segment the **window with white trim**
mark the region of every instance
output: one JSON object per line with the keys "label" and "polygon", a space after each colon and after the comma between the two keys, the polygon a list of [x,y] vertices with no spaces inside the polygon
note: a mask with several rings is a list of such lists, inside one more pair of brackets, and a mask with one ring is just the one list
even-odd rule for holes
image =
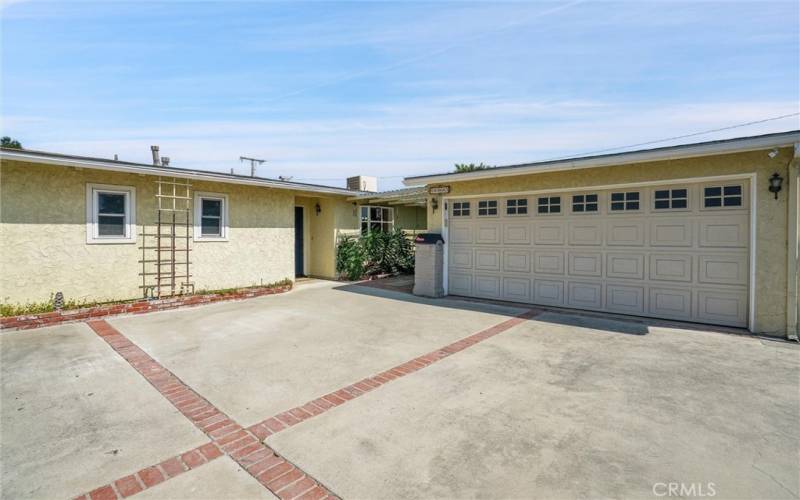
{"label": "window with white trim", "polygon": [[729,186],[708,186],[704,188],[704,208],[741,207],[743,203],[742,192],[742,185],[731,185]]}
{"label": "window with white trim", "polygon": [[660,189],[654,191],[654,209],[658,210],[667,209],[684,209],[688,208],[688,190],[684,188],[678,189]]}
{"label": "window with white trim", "polygon": [[598,212],[598,194],[581,194],[581,195],[572,195],[572,211],[576,213],[587,213]]}
{"label": "window with white trim", "polygon": [[478,216],[493,216],[497,215],[497,200],[484,200],[478,202]]}
{"label": "window with white trim", "polygon": [[537,203],[537,210],[539,214],[546,214],[561,213],[561,196],[552,196],[550,197],[539,197]]}
{"label": "window with white trim", "polygon": [[455,217],[470,217],[470,202],[453,202],[452,215]]}
{"label": "window with white trim", "polygon": [[631,192],[619,192],[611,193],[611,202],[610,207],[612,211],[635,211],[640,209],[640,193],[636,190]]}
{"label": "window with white trim", "polygon": [[228,237],[228,199],[227,195],[215,193],[196,192],[194,199],[195,206],[194,215],[194,241],[226,241]]}
{"label": "window with white trim", "polygon": [[367,234],[371,232],[390,232],[393,228],[393,208],[389,207],[373,206],[361,206],[361,234]]}
{"label": "window with white trim", "polygon": [[135,188],[130,186],[124,186],[93,184],[87,184],[86,202],[87,212],[87,243],[135,243],[136,239],[135,210]]}
{"label": "window with white trim", "polygon": [[507,215],[526,215],[528,212],[527,199],[523,198],[524,199],[510,199],[506,200],[506,209]]}

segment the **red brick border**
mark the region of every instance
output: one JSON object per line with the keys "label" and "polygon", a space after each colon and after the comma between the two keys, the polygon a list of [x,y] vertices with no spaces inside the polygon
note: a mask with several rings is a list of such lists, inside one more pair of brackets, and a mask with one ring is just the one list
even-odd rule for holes
{"label": "red brick border", "polygon": [[124,303],[104,305],[77,309],[56,311],[39,314],[4,317],[0,318],[0,330],[22,330],[36,328],[70,322],[83,321],[96,318],[129,314],[140,314],[150,312],[168,310],[184,307],[190,307],[224,301],[240,300],[286,292],[292,289],[292,284],[277,287],[251,288],[240,289],[232,293],[222,294],[206,294],[190,295],[161,299],[142,299]]}
{"label": "red brick border", "polygon": [[[248,431],[193,390],[176,376],[104,320],[88,321],[89,326],[197,427],[212,439],[212,444],[232,459],[275,495],[282,499],[336,497],[325,487],[263,443],[252,432]],[[123,498],[118,488],[107,485],[86,494],[93,500]],[[172,470],[176,476],[186,459],[182,454],[179,461],[174,458],[160,464],[162,468]],[[125,477],[113,483],[124,480],[131,488],[131,495],[135,494],[133,483]],[[194,463],[203,458],[194,456],[187,459]],[[174,475],[167,470],[169,477]]]}
{"label": "red brick border", "polygon": [[394,380],[412,373],[505,331],[541,313],[540,309],[530,309],[514,317],[448,345],[269,418],[245,429],[193,390],[104,320],[89,321],[88,325],[196,426],[211,438],[211,442],[98,488],[76,498],[87,500],[114,500],[130,496],[188,470],[195,468],[224,454],[231,458],[280,499],[308,499],[337,498],[328,489],[262,442],[265,438],[318,415]]}
{"label": "red brick border", "polygon": [[211,461],[223,455],[216,443],[210,442],[186,452],[167,459],[161,462],[97,488],[86,494],[78,496],[74,500],[86,500],[113,499],[129,497],[153,486]]}
{"label": "red brick border", "polygon": [[273,416],[247,428],[255,435],[262,440],[269,436],[301,422],[307,420],[392,381],[424,368],[449,356],[503,332],[540,314],[540,310],[530,309],[512,318],[460,340],[377,374],[366,378],[299,406]]}

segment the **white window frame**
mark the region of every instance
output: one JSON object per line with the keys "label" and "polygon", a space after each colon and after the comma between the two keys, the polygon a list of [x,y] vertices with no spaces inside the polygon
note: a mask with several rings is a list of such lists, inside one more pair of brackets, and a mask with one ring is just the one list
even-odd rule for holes
{"label": "white window frame", "polygon": [[[506,200],[505,207],[507,216],[518,217],[524,217],[529,215],[529,210],[528,199],[523,197],[524,198],[511,198]],[[520,202],[524,202],[521,205]]]}
{"label": "white window frame", "polygon": [[[597,192],[583,192],[581,193],[574,193],[569,196],[569,206],[570,212],[574,215],[595,215],[600,214],[600,210],[602,205],[601,200],[601,195]],[[594,196],[596,201],[588,201],[586,196]],[[596,208],[593,210],[587,210],[587,207],[592,205]],[[581,202],[574,199],[578,196],[583,197]],[[584,209],[581,211],[574,209],[578,206],[580,206]]]}
{"label": "white window frame", "polygon": [[[608,193],[607,205],[609,214],[632,213],[638,213],[643,211],[644,207],[646,207],[646,201],[644,198],[644,190],[623,190],[617,191],[615,190]],[[623,194],[623,200],[613,200],[615,194]],[[628,208],[628,203],[637,203],[639,208]],[[613,206],[618,203],[622,203],[623,205],[622,209],[614,209]],[[629,194],[637,193],[638,199],[629,199]]]}
{"label": "white window frame", "polygon": [[[86,244],[135,244],[137,239],[136,228],[136,192],[135,187],[129,186],[87,183],[86,188]],[[125,194],[125,236],[100,236],[98,220],[98,193]]]}
{"label": "white window frame", "polygon": [[[359,209],[359,230],[361,235],[369,234],[371,231],[371,227],[372,223],[379,223],[382,225],[388,225],[388,231],[384,232],[391,232],[394,228],[394,211],[393,207],[376,205],[361,205]],[[389,209],[390,220],[373,220],[371,217],[373,208],[381,210],[381,214],[384,209]],[[361,213],[365,207],[367,210],[367,217],[365,221]],[[367,232],[363,232],[363,226],[366,223]]]}
{"label": "white window frame", "polygon": [[[228,195],[219,193],[203,192],[194,192],[194,223],[193,240],[197,242],[214,241],[228,241],[229,223],[228,212],[229,214],[229,206]],[[202,235],[202,199],[217,200],[221,200],[221,206],[220,236],[216,236]]]}
{"label": "white window frame", "polygon": [[498,216],[498,204],[497,200],[491,199],[493,200],[479,200],[477,207],[477,213],[478,217],[494,217]]}
{"label": "white window frame", "polygon": [[452,217],[471,217],[472,206],[470,201],[453,201],[452,204]]}
{"label": "white window frame", "polygon": [[[677,186],[673,187],[655,188],[651,190],[651,204],[653,212],[692,211],[692,206],[691,200],[692,194],[692,190],[690,186]],[[673,207],[673,202],[677,200],[685,200],[687,206],[683,207]],[[674,196],[674,190],[686,190],[686,196],[682,197]],[[657,198],[656,196],[659,191],[667,191],[667,198]],[[656,205],[660,202],[667,201],[669,206],[666,208],[658,208]]]}
{"label": "white window frame", "polygon": [[[564,203],[565,199],[563,195],[559,194],[553,194],[545,196],[540,196],[536,197],[536,210],[535,214],[538,216],[558,216],[564,214]],[[552,208],[558,206],[558,211],[556,212],[552,211]],[[545,212],[540,211],[541,208],[546,208]],[[546,203],[541,203],[541,200],[546,200]]]}
{"label": "white window frame", "polygon": [[[700,186],[700,209],[712,211],[727,210],[741,210],[747,208],[748,199],[746,197],[746,191],[743,185],[739,183],[715,183]],[[721,192],[719,196],[706,196],[705,191],[708,188],[720,188]],[[720,200],[720,206],[705,206],[706,198],[715,198]],[[726,198],[740,198],[740,205],[724,205]],[[725,188],[739,187],[741,194],[725,194]]]}

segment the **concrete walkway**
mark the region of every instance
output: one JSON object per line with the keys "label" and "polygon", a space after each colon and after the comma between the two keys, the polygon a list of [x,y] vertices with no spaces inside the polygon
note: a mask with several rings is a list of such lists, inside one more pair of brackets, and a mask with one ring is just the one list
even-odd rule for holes
{"label": "concrete walkway", "polygon": [[2,498],[69,498],[84,494],[160,498],[320,498],[330,494],[346,498],[493,498],[658,497],[659,484],[682,483],[696,493],[712,488],[719,498],[797,498],[800,400],[800,350],[794,345],[745,337],[451,300],[423,300],[390,290],[312,281],[288,294],[100,322],[0,334],[2,357],[2,407],[1,420]]}

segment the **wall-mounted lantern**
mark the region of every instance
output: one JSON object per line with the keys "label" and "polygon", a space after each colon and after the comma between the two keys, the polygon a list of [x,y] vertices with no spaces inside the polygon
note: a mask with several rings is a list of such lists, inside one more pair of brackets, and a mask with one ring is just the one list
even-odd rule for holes
{"label": "wall-mounted lantern", "polygon": [[317,216],[319,216],[321,212],[321,207],[319,203],[316,203],[315,206],[315,212]]}
{"label": "wall-mounted lantern", "polygon": [[435,213],[438,208],[438,198],[434,197],[433,197],[431,199],[431,207],[434,213]]}
{"label": "wall-mounted lantern", "polygon": [[778,193],[781,191],[783,178],[777,173],[773,173],[769,180],[769,191],[775,194],[775,199],[778,199]]}

